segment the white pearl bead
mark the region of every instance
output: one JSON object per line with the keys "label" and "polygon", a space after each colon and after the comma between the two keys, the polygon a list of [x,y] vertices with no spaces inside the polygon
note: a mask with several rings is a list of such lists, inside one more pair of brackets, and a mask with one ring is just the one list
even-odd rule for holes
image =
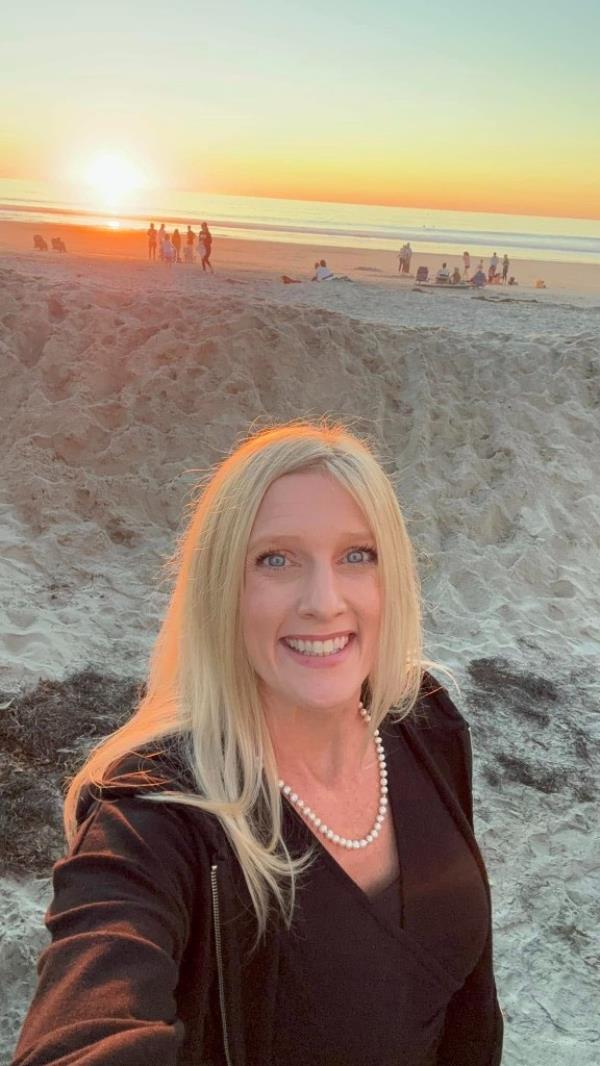
{"label": "white pearl bead", "polygon": [[[388,798],[388,777],[384,745],[380,736],[380,732],[377,728],[373,734],[379,766],[379,789],[380,793],[378,813],[374,825],[369,833],[360,839],[354,840],[341,836],[327,826],[290,786],[279,778],[278,785],[283,794],[308,818],[315,828],[335,844],[344,847],[349,850],[359,849],[367,846],[377,839],[387,812]],[[360,714],[367,724],[371,720],[371,716],[360,701],[359,706]]]}

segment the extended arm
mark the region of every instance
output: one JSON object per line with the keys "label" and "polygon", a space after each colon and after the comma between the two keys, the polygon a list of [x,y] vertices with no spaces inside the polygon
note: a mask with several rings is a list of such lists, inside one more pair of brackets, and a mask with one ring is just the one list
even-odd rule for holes
{"label": "extended arm", "polygon": [[195,891],[193,871],[198,862],[197,836],[184,832],[182,815],[171,806],[130,798],[117,802],[100,802],[84,824],[70,854],[56,864],[53,873],[54,896],[45,919],[53,940],[39,958],[37,990],[22,1029],[12,1066],[175,1066],[184,1028],[177,1016],[175,993],[181,961],[189,931]]}

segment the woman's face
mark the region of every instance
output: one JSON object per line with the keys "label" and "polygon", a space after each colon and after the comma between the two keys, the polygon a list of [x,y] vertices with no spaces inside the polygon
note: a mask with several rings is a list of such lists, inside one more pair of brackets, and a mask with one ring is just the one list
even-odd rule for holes
{"label": "woman's face", "polygon": [[[262,501],[249,540],[241,607],[243,632],[248,657],[259,678],[259,686],[267,707],[278,713],[301,707],[326,710],[348,704],[357,707],[362,683],[371,670],[375,658],[381,614],[381,597],[375,541],[365,516],[350,494],[326,473],[310,471],[282,476],[270,486]],[[338,638],[344,647],[333,646],[312,643]],[[310,639],[308,646],[292,648],[287,642]]]}

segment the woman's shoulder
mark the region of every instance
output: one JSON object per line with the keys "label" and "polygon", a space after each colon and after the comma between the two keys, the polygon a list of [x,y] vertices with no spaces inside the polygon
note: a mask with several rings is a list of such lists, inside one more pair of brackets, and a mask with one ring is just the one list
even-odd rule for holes
{"label": "woman's shoulder", "polygon": [[[150,742],[128,751],[109,765],[100,782],[90,781],[83,787],[79,797],[77,809],[77,823],[81,823],[99,802],[111,803],[136,800],[143,804],[153,793],[165,792],[198,793],[197,788],[184,754],[183,738],[175,737]],[[156,803],[151,805],[156,808]]]}
{"label": "woman's shoulder", "polygon": [[390,714],[391,725],[403,729],[407,728],[418,731],[455,732],[468,729],[468,724],[450,696],[446,687],[427,671],[423,671],[419,694],[413,707],[408,715],[400,719]]}
{"label": "woman's shoulder", "polygon": [[452,730],[468,728],[468,723],[451,698],[447,689],[430,672],[424,671],[418,700],[412,712],[411,717],[417,727],[432,728],[438,728]]}

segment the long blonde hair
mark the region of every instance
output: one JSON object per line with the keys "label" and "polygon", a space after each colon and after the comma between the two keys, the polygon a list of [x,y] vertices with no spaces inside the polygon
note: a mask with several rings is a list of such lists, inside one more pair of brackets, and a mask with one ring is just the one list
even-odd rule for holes
{"label": "long blonde hair", "polygon": [[259,937],[265,932],[270,902],[274,897],[289,923],[293,911],[295,879],[311,857],[291,858],[282,837],[282,806],[272,745],[261,707],[257,678],[244,651],[241,628],[240,602],[248,541],[259,506],[269,486],[281,476],[310,469],[328,473],[351,494],[364,513],[375,538],[383,597],[378,653],[372,672],[363,684],[363,698],[368,700],[373,731],[390,711],[400,717],[408,715],[418,699],[424,668],[434,664],[423,660],[420,593],[413,551],[392,484],[370,447],[341,423],[318,423],[301,420],[273,426],[250,435],[201,481],[191,517],[168,565],[176,576],[173,591],[152,653],[146,691],[131,719],[96,746],[69,786],[64,807],[65,831],[70,844],[77,830],[76,809],[81,789],[91,784],[101,787],[108,781],[110,766],[132,750],[169,737],[186,738],[180,749],[197,788],[192,792],[160,791],[147,796],[155,802],[181,802],[212,814],[220,821],[240,864],[256,913]]}

